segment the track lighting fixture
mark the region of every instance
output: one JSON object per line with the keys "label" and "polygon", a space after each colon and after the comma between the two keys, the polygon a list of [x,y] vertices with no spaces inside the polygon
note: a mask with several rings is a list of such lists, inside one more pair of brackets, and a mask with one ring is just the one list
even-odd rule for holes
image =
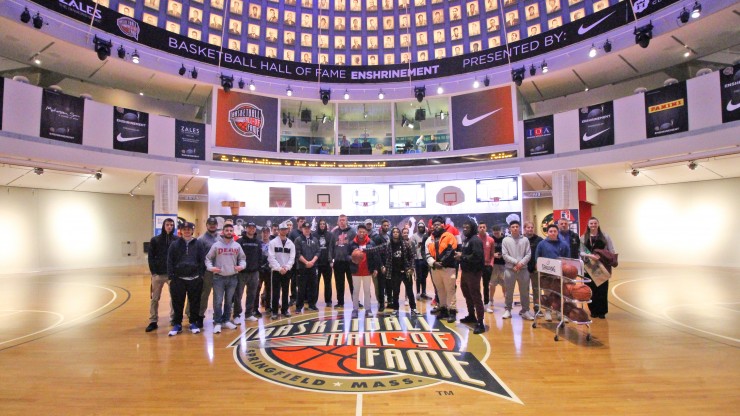
{"label": "track lighting fixture", "polygon": [[249,86],[249,90],[251,91],[255,91],[256,89],[256,87],[253,81],[254,80],[250,80]]}
{"label": "track lighting fixture", "polygon": [[135,64],[139,64],[140,60],[140,57],[136,49],[132,55],[131,54],[132,62]]}
{"label": "track lighting fixture", "polygon": [[529,69],[530,76],[535,76],[536,74],[536,68],[532,63]]}
{"label": "track lighting fixture", "polygon": [[611,52],[612,48],[612,46],[611,42],[607,39],[604,43],[603,46],[603,50],[607,53]]}
{"label": "track lighting fixture", "polygon": [[547,73],[549,70],[547,63],[543,60],[542,64],[541,65],[541,69],[543,74]]}
{"label": "track lighting fixture", "polygon": [[420,86],[422,87],[415,87],[414,90],[414,95],[417,101],[421,103],[424,99],[426,94],[426,90],[425,86]]}
{"label": "track lighting fixture", "polygon": [[233,85],[234,77],[225,75],[221,74],[223,75],[220,75],[221,84],[225,92],[230,92],[230,91],[233,87]]}
{"label": "track lighting fixture", "polygon": [[99,171],[95,172],[94,176],[97,181],[101,180],[103,175],[102,176],[102,171]]}
{"label": "track lighting fixture", "polygon": [[345,90],[344,96],[343,96],[345,100],[348,100],[350,98],[350,94],[349,94],[348,90]]}
{"label": "track lighting fixture", "polygon": [[382,89],[381,89],[378,94],[378,99],[383,100],[385,98],[385,94],[383,93]]}
{"label": "track lighting fixture", "polygon": [[198,72],[196,68],[194,67],[191,71],[191,78],[193,79],[197,79],[198,76]]}
{"label": "track lighting fixture", "polygon": [[108,58],[111,54],[112,45],[112,41],[108,40],[107,41],[96,36],[95,35],[93,40],[94,44],[94,48],[100,61],[103,61]]}
{"label": "track lighting fixture", "polygon": [[512,80],[517,86],[521,86],[522,83],[525,77],[525,68],[523,65],[522,67],[515,69],[511,70],[512,76]]}
{"label": "track lighting fixture", "polygon": [[444,90],[442,86],[440,84],[437,89],[437,94],[443,94],[444,92]]}
{"label": "track lighting fixture", "polygon": [[290,97],[293,95],[293,91],[291,87],[289,85],[286,89],[286,95]]}
{"label": "track lighting fixture", "polygon": [[480,82],[476,79],[475,79],[473,84],[473,88],[479,88],[480,86]]}
{"label": "track lighting fixture", "polygon": [[323,104],[326,105],[328,104],[331,98],[331,90],[329,89],[320,89],[320,98]]}
{"label": "track lighting fixture", "polygon": [[694,19],[698,19],[701,15],[702,8],[701,4],[697,1],[696,1],[692,9],[691,16]]}
{"label": "track lighting fixture", "polygon": [[39,12],[37,12],[35,16],[34,14],[33,20],[33,24],[34,28],[39,29],[41,29],[44,23],[43,17],[41,16]]}
{"label": "track lighting fixture", "polygon": [[181,67],[178,71],[179,75],[182,76],[186,73],[187,70],[186,69],[183,63]]}
{"label": "track lighting fixture", "polygon": [[241,77],[238,83],[239,89],[244,89],[245,85],[245,83],[243,79]]}
{"label": "track lighting fixture", "polygon": [[641,27],[636,27],[634,30],[635,39],[635,43],[639,45],[643,48],[647,48],[653,35],[652,33],[653,27],[652,23],[648,23],[648,24]]}
{"label": "track lighting fixture", "polygon": [[597,50],[595,46],[592,43],[592,46],[589,52],[589,55],[587,55],[591,58],[594,58],[597,54]]}
{"label": "track lighting fixture", "polygon": [[632,169],[631,171],[631,175],[635,177],[639,175],[640,173],[640,171],[636,169]]}
{"label": "track lighting fixture", "polygon": [[695,170],[699,165],[693,160],[688,163],[688,168],[691,170]]}
{"label": "track lighting fixture", "polygon": [[44,169],[39,167],[37,167],[33,169],[33,172],[37,175],[43,175],[44,173]]}
{"label": "track lighting fixture", "polygon": [[490,80],[488,76],[487,75],[484,77],[483,84],[486,88],[487,87],[490,85]]}
{"label": "track lighting fixture", "polygon": [[126,51],[125,49],[121,44],[117,50],[118,57],[121,59],[124,59],[126,55]]}
{"label": "track lighting fixture", "polygon": [[691,16],[688,10],[684,7],[680,13],[678,19],[682,24],[687,24],[690,19]]}
{"label": "track lighting fixture", "polygon": [[26,6],[20,16],[20,20],[24,23],[29,23],[31,19],[31,15],[29,10]]}

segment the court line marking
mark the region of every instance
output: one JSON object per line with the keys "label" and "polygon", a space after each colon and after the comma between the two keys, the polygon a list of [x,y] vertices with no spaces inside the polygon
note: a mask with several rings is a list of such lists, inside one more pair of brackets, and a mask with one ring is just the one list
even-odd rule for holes
{"label": "court line marking", "polygon": [[355,411],[356,416],[360,416],[362,415],[363,397],[363,396],[360,392],[358,395],[357,393],[356,408],[356,413]]}
{"label": "court line marking", "polygon": [[0,315],[0,317],[2,317],[3,318],[11,316],[22,312],[22,310],[2,310],[1,312],[9,312],[11,313]]}
{"label": "court line marking", "polygon": [[[6,341],[0,342],[0,346],[1,345],[32,336],[52,329],[60,325],[60,323],[64,321],[65,317],[61,314],[56,312],[44,310],[15,310],[15,314],[25,312],[45,313],[57,316],[58,320],[53,324],[45,328],[35,332],[28,334]],[[2,312],[11,311],[9,310],[3,310]]]}
{"label": "court line marking", "polygon": [[626,301],[616,293],[617,288],[625,284],[648,280],[661,279],[666,279],[670,277],[659,277],[657,278],[634,279],[625,281],[612,286],[610,290],[613,296],[626,305],[641,312],[659,319],[663,319],[680,326],[702,333],[731,341],[736,343],[740,343],[740,339],[729,337],[704,330],[679,322],[667,316],[665,312],[666,308],[663,309],[660,314],[648,311],[648,310],[638,307]]}

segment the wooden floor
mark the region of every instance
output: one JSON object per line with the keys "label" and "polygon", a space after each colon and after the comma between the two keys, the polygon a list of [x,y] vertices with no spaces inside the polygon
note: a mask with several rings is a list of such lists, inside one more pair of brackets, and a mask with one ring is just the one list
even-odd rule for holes
{"label": "wooden floor", "polygon": [[[454,383],[438,382],[414,389],[374,394],[335,394],[298,389],[262,380],[238,365],[231,343],[241,335],[245,328],[213,335],[209,315],[203,334],[193,335],[186,331],[176,337],[167,337],[167,300],[161,303],[160,330],[151,334],[143,331],[148,322],[149,277],[144,268],[87,270],[46,275],[0,276],[0,387],[0,415],[64,414],[69,415],[108,414],[288,415],[427,415],[431,414],[490,415],[502,414],[677,415],[735,414],[740,406],[740,324],[740,270],[730,269],[622,264],[611,281],[610,312],[606,320],[596,320],[591,327],[593,339],[587,343],[584,328],[568,325],[559,343],[553,340],[555,324],[544,324],[535,328],[518,317],[502,321],[503,301],[497,293],[495,313],[485,316],[489,330],[484,335],[491,349],[484,362],[513,395],[508,399]],[[459,323],[448,326],[470,342],[477,340],[467,326]],[[320,301],[320,318],[341,312],[324,309]],[[431,307],[423,301],[419,308],[425,312]],[[271,323],[248,323],[247,328]]]}

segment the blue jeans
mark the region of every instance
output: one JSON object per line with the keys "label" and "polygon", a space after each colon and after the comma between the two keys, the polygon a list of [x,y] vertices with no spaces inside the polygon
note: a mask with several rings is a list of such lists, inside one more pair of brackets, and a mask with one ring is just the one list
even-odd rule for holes
{"label": "blue jeans", "polygon": [[[232,312],[232,302],[238,281],[237,275],[227,276],[222,276],[214,274],[213,279],[213,285],[214,297],[213,301],[214,313],[213,317],[214,324],[222,324],[228,321]],[[228,301],[224,304],[225,299]]]}

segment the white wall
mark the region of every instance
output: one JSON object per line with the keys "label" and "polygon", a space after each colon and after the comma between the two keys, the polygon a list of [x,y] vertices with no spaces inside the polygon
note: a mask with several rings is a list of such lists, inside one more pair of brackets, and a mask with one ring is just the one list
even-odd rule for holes
{"label": "white wall", "polygon": [[602,190],[599,195],[599,205],[593,206],[593,213],[601,222],[602,230],[611,236],[622,261],[740,267],[740,252],[737,231],[740,227],[740,218],[737,214],[740,210],[740,178],[643,187]]}
{"label": "white wall", "polygon": [[[6,187],[0,187],[0,229],[4,231],[0,242],[0,262],[3,266],[0,274],[23,272],[146,264],[146,256],[143,252],[143,243],[152,237],[152,198],[144,196],[131,197],[127,195],[119,195]],[[128,252],[134,250],[136,255],[126,256]],[[127,243],[131,242],[131,250]]]}

